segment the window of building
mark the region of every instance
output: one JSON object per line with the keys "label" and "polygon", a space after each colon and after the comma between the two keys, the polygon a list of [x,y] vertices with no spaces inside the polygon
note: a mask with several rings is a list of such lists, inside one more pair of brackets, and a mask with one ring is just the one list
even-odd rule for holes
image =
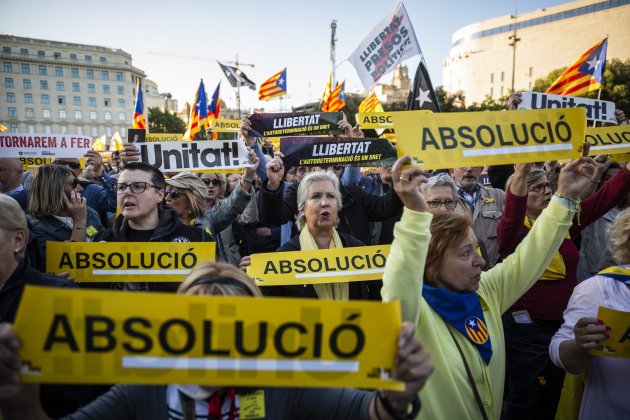
{"label": "window of building", "polygon": [[46,80],[40,80],[40,89],[43,90],[48,90],[48,81]]}
{"label": "window of building", "polygon": [[500,93],[501,96],[505,95],[504,94],[504,86],[501,86]]}
{"label": "window of building", "polygon": [[96,137],[98,135],[98,131],[96,127],[93,127],[91,128],[92,132],[92,137]]}
{"label": "window of building", "polygon": [[23,79],[23,88],[26,89],[31,89],[31,80],[29,79]]}
{"label": "window of building", "polygon": [[104,95],[105,94],[108,94],[112,93],[110,91],[110,86],[106,84],[105,83],[102,87]]}
{"label": "window of building", "polygon": [[88,93],[95,93],[95,84],[88,84]]}
{"label": "window of building", "polygon": [[92,56],[90,55],[85,55],[84,57],[86,62],[92,62]]}
{"label": "window of building", "polygon": [[77,134],[81,136],[83,135],[83,127],[79,126],[77,128]]}
{"label": "window of building", "polygon": [[81,106],[81,97],[79,96],[74,96],[73,99],[73,105],[77,106]]}
{"label": "window of building", "polygon": [[51,113],[49,109],[43,109],[43,113],[42,111],[43,118],[51,118]]}
{"label": "window of building", "polygon": [[41,65],[38,67],[39,71],[39,75],[47,75],[47,67],[45,65]]}
{"label": "window of building", "polygon": [[44,104],[49,104],[50,102],[49,95],[45,94],[42,94],[41,97],[41,103]]}
{"label": "window of building", "polygon": [[35,133],[35,130],[34,125],[28,125],[28,132],[31,134]]}
{"label": "window of building", "polygon": [[79,78],[79,69],[77,68],[71,68],[71,77],[74,78]]}
{"label": "window of building", "polygon": [[110,98],[105,98],[104,101],[104,106],[109,107],[111,105],[111,101]]}
{"label": "window of building", "polygon": [[80,83],[76,82],[73,82],[72,85],[72,91],[75,92],[80,92]]}
{"label": "window of building", "polygon": [[95,111],[90,111],[90,119],[92,120],[96,120],[97,118],[97,112]]}
{"label": "window of building", "polygon": [[13,133],[18,133],[18,128],[17,124],[11,124],[10,127],[10,132]]}
{"label": "window of building", "polygon": [[5,63],[7,62],[3,63],[3,71],[8,73],[12,73],[13,72],[13,68],[12,63]]}
{"label": "window of building", "polygon": [[123,72],[121,71],[116,71],[115,76],[116,81],[123,81]]}
{"label": "window of building", "polygon": [[64,91],[65,89],[65,85],[63,81],[57,81],[56,83],[56,87],[57,91]]}
{"label": "window of building", "polygon": [[44,58],[45,56],[45,51],[43,50],[38,50],[37,52],[37,56],[40,58]]}
{"label": "window of building", "polygon": [[53,55],[55,60],[57,60],[61,59],[61,53],[59,52],[54,52]]}
{"label": "window of building", "polygon": [[65,100],[65,96],[61,95],[58,96],[58,102],[56,103],[60,104],[64,104],[66,103]]}
{"label": "window of building", "polygon": [[494,81],[494,73],[491,73],[490,76],[490,83],[493,83]]}
{"label": "window of building", "polygon": [[67,115],[66,110],[59,110],[59,118],[62,119],[66,119],[67,117]]}
{"label": "window of building", "polygon": [[530,66],[529,69],[529,77],[532,77],[533,73],[533,67]]}
{"label": "window of building", "polygon": [[75,119],[79,119],[78,120],[82,119],[82,112],[79,110],[75,110]]}
{"label": "window of building", "polygon": [[8,88],[12,88],[14,87],[14,83],[13,78],[5,78],[4,81],[4,86]]}
{"label": "window of building", "polygon": [[123,99],[118,99],[118,107],[121,108],[125,108],[125,100]]}
{"label": "window of building", "polygon": [[88,105],[91,106],[96,107],[97,105],[96,98],[94,97],[89,97],[88,100]]}
{"label": "window of building", "polygon": [[25,110],[25,114],[27,118],[33,118],[34,116],[34,109],[32,108],[26,108]]}
{"label": "window of building", "polygon": [[110,120],[112,119],[112,115],[111,112],[107,111],[104,114],[105,120],[111,121]]}
{"label": "window of building", "polygon": [[112,128],[110,127],[106,127],[106,133],[107,137],[111,137],[112,135]]}
{"label": "window of building", "polygon": [[62,134],[66,134],[67,131],[67,127],[62,125],[60,128]]}
{"label": "window of building", "polygon": [[9,92],[7,92],[6,97],[7,102],[10,103],[11,103],[16,101],[15,97],[15,93]]}
{"label": "window of building", "polygon": [[51,126],[47,125],[45,127],[45,132],[46,134],[50,134],[52,133]]}
{"label": "window of building", "polygon": [[504,80],[504,73],[502,70],[500,80],[502,83]]}
{"label": "window of building", "polygon": [[17,111],[15,107],[9,107],[8,110],[8,117],[17,118]]}
{"label": "window of building", "polygon": [[56,67],[55,68],[55,76],[59,77],[63,77],[63,68],[58,66]]}
{"label": "window of building", "polygon": [[10,55],[11,53],[11,48],[6,46],[3,46],[2,49],[3,54],[6,55]]}
{"label": "window of building", "polygon": [[102,79],[105,80],[109,80],[109,71],[104,70],[100,73],[102,73]]}
{"label": "window of building", "polygon": [[117,86],[117,94],[120,95],[124,95],[124,86]]}
{"label": "window of building", "polygon": [[120,121],[125,121],[126,119],[126,113],[124,112],[119,112],[118,115]]}
{"label": "window of building", "polygon": [[28,64],[22,64],[21,67],[22,73],[25,74],[30,74],[30,65]]}
{"label": "window of building", "polygon": [[20,55],[24,56],[28,56],[28,49],[24,48],[21,48],[20,51]]}
{"label": "window of building", "polygon": [[106,57],[102,56],[100,56],[99,59],[101,63],[105,63],[106,61]]}
{"label": "window of building", "polygon": [[73,53],[70,53],[69,56],[71,61],[77,61],[77,55]]}
{"label": "window of building", "polygon": [[24,94],[24,102],[27,103],[33,103],[33,99],[32,94],[28,93]]}
{"label": "window of building", "polygon": [[90,69],[87,69],[86,72],[86,77],[89,79],[94,79],[94,70]]}

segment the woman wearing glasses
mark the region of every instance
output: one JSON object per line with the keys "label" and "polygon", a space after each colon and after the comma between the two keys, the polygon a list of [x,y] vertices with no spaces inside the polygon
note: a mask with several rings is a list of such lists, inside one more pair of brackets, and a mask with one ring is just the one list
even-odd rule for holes
{"label": "woman wearing glasses", "polygon": [[[574,241],[583,229],[613,208],[630,190],[630,164],[610,180],[596,193],[580,202],[580,210],[562,244],[549,265],[534,286],[504,313],[503,322],[506,340],[507,364],[507,391],[503,414],[508,418],[520,418],[527,413],[528,418],[554,418],[564,378],[564,371],[556,367],[550,359],[548,350],[551,339],[563,322],[563,313],[566,308],[573,289],[577,283],[576,275],[579,258],[579,252]],[[507,180],[505,209],[497,230],[500,256],[504,259],[514,252],[519,243],[524,239],[544,209],[548,206],[553,193],[545,171],[531,168],[531,164],[516,165],[516,172]]]}
{"label": "woman wearing glasses", "polygon": [[35,170],[29,190],[28,217],[33,240],[29,247],[29,252],[36,270],[46,272],[46,241],[75,241],[80,242],[91,241],[103,228],[98,214],[86,204],[86,199],[81,196],[82,189],[73,171],[66,167],[59,165],[42,165]]}

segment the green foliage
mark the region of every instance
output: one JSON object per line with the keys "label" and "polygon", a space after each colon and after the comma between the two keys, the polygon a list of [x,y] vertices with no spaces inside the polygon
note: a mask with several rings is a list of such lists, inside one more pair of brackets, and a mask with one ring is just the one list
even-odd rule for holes
{"label": "green foliage", "polygon": [[440,105],[441,112],[453,112],[476,111],[484,111],[501,110],[507,108],[507,102],[509,95],[504,96],[496,100],[488,96],[480,103],[474,102],[466,107],[466,99],[463,91],[458,91],[454,93],[449,93],[440,85],[435,92]]}
{"label": "green foliage", "polygon": [[162,112],[158,107],[148,108],[148,114],[149,132],[154,133],[179,133],[184,134],[186,127],[184,121],[175,115],[168,112]]}

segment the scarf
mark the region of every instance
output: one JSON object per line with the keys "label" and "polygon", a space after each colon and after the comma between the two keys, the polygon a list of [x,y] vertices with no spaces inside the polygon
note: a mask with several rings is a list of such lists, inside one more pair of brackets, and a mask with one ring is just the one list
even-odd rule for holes
{"label": "scarf", "polygon": [[630,269],[624,267],[618,266],[613,266],[605,269],[599,272],[598,274],[621,282],[625,284],[630,285]]}
{"label": "scarf", "polygon": [[492,347],[488,329],[486,325],[481,303],[479,297],[476,292],[457,293],[441,288],[437,288],[424,284],[422,292],[422,296],[432,309],[436,312],[448,323],[456,329],[469,340],[478,351],[487,366],[490,362],[492,355]]}
{"label": "scarf", "polygon": [[[539,280],[546,281],[552,281],[563,280],[566,276],[566,267],[562,256],[559,251],[556,251],[550,263],[545,270]],[[524,222],[524,226],[530,231],[535,220],[532,221],[532,219],[526,216]],[[565,237],[567,239],[571,239],[568,231]]]}
{"label": "scarf", "polygon": [[[345,282],[343,283],[313,284],[313,286],[319,299],[322,300],[330,300],[345,301],[349,300],[349,284]],[[304,227],[300,233],[299,238],[300,246],[301,250],[315,250],[319,249],[315,240],[308,229],[308,227]],[[332,238],[329,249],[344,248],[341,239],[336,230],[333,228]]]}

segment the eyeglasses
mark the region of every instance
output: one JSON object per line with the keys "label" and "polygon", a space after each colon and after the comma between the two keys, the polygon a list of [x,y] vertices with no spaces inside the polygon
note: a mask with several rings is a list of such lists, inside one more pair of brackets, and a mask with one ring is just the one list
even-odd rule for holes
{"label": "eyeglasses", "polygon": [[159,190],[163,188],[154,185],[148,182],[133,182],[131,183],[118,183],[114,184],[114,188],[118,194],[123,194],[127,189],[129,187],[132,193],[139,194],[145,191],[147,187],[152,187]]}
{"label": "eyeglasses", "polygon": [[173,200],[177,198],[181,193],[180,193],[176,190],[167,190],[165,192],[167,196],[170,195]]}
{"label": "eyeglasses", "polygon": [[445,208],[449,210],[453,210],[456,206],[456,204],[454,200],[432,200],[427,202],[428,206],[432,209],[440,208],[443,204]]}
{"label": "eyeglasses", "polygon": [[51,162],[55,165],[66,166],[73,170],[76,170],[81,168],[81,167],[80,163],[75,162],[71,162],[55,160],[55,161]]}
{"label": "eyeglasses", "polygon": [[549,190],[553,191],[552,187],[550,183],[551,182],[548,182],[544,183],[538,184],[528,189],[528,191],[533,192],[537,192],[535,193],[541,194],[545,192],[546,188],[549,188]]}
{"label": "eyeglasses", "polygon": [[214,186],[219,186],[221,182],[220,180],[216,178],[212,179],[207,178],[203,178],[202,180],[206,186],[209,186],[211,184]]}

